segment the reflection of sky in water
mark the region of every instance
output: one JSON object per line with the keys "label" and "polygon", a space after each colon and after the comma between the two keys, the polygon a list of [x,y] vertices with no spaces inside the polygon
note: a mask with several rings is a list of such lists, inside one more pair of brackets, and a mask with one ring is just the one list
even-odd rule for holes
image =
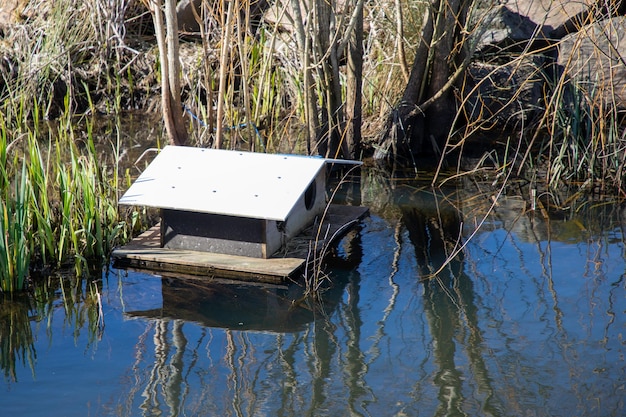
{"label": "reflection of sky in water", "polygon": [[[111,270],[102,287],[105,327],[101,340],[90,341],[86,329],[66,324],[63,306],[58,303],[48,322],[33,323],[37,356],[34,378],[27,366],[18,365],[18,382],[6,383],[0,394],[6,415],[40,415],[45,409],[51,415],[269,415],[438,415],[619,415],[624,406],[625,344],[624,248],[619,230],[612,230],[607,237],[589,237],[577,242],[534,242],[499,228],[477,235],[466,248],[460,276],[452,279],[447,269],[440,274],[441,282],[419,283],[420,271],[408,231],[374,215],[365,220],[361,236],[362,258],[357,271],[334,271],[334,278],[342,282],[337,300],[328,306],[326,319],[320,314],[296,332],[244,331],[237,328],[207,327],[194,322],[159,318],[159,310],[164,304],[161,278],[139,273]],[[272,316],[267,306],[259,305],[251,314]],[[128,314],[139,311],[151,311],[150,318]]]}
{"label": "reflection of sky in water", "polygon": [[[528,402],[544,400],[546,409],[575,411],[577,406],[584,410],[594,410],[594,402],[602,410],[615,410],[622,400],[612,394],[617,389],[617,381],[624,380],[625,372],[623,331],[625,322],[623,244],[617,243],[609,244],[605,238],[592,239],[575,244],[552,242],[529,243],[522,241],[500,229],[483,235],[469,246],[468,259],[473,259],[475,268],[472,272],[481,303],[485,307],[480,310],[486,325],[481,326],[486,344],[492,348],[495,368],[510,385],[519,387]],[[496,246],[500,249],[495,254],[484,249]]]}

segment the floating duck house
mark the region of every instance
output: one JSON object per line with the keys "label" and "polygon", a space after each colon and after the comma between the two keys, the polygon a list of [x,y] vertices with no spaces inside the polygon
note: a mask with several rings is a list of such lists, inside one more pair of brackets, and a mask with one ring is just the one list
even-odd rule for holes
{"label": "floating duck house", "polygon": [[[118,202],[123,205],[142,206],[160,208],[159,247],[167,251],[162,254],[169,257],[191,252],[240,257],[239,261],[252,258],[268,259],[322,215],[326,207],[326,166],[329,161],[340,162],[323,158],[292,155],[270,154],[175,146],[166,146],[155,158],[131,186]],[[130,254],[122,248],[113,256],[126,257]],[[153,247],[144,253],[155,253]],[[155,262],[162,263],[162,259],[155,258]],[[230,258],[229,263],[238,264]],[[344,161],[357,164],[360,162]]]}

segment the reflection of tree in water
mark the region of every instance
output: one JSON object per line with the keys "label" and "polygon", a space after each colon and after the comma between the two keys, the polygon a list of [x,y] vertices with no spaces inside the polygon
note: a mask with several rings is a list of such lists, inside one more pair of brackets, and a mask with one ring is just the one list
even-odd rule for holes
{"label": "reflection of tree in water", "polygon": [[[278,415],[315,415],[327,406],[333,387],[337,363],[344,367],[343,383],[350,388],[349,408],[358,416],[357,405],[364,388],[363,377],[365,373],[359,342],[360,331],[351,329],[355,322],[360,322],[359,316],[346,311],[345,328],[348,340],[338,341],[335,336],[336,329],[330,320],[316,320],[302,332],[265,334],[231,329],[204,329],[196,342],[185,333],[183,320],[153,319],[136,347],[136,362],[132,372],[134,383],[125,402],[126,415],[132,415],[134,406],[144,415],[216,415],[235,416],[256,415],[263,410],[276,409]],[[219,348],[210,350],[206,334],[220,339]],[[257,336],[262,336],[264,342],[259,346]],[[352,301],[342,307],[351,310]],[[207,357],[211,364],[209,369],[205,369]],[[149,346],[150,332],[153,346]]]}
{"label": "reflection of tree in water", "polygon": [[[400,250],[408,245],[401,238],[405,229],[415,254],[421,279],[416,278],[415,287],[423,287],[424,308],[432,343],[436,367],[431,381],[438,391],[437,415],[461,415],[466,411],[467,403],[481,397],[481,409],[486,415],[499,414],[483,357],[481,332],[479,328],[473,283],[465,273],[463,255],[458,255],[433,279],[427,280],[448,258],[461,230],[460,214],[445,195],[398,186],[393,195],[398,220],[394,235],[398,248],[394,256],[389,284],[393,291],[374,335],[363,334],[363,320],[361,316],[361,278],[350,255],[359,258],[361,249],[358,239],[344,243],[338,252],[346,256],[347,261],[335,263],[333,280],[336,285],[323,294],[333,302],[323,305],[308,325],[285,326],[279,310],[268,315],[268,302],[281,306],[288,294],[282,290],[261,293],[263,298],[270,295],[275,301],[264,299],[260,309],[248,304],[239,305],[281,323],[275,334],[267,327],[259,338],[251,321],[237,329],[237,321],[248,321],[240,315],[225,320],[212,309],[194,302],[193,316],[181,312],[181,317],[193,317],[194,321],[220,327],[216,318],[227,324],[222,331],[209,328],[203,330],[221,339],[223,354],[219,360],[209,359],[216,368],[202,376],[191,359],[204,355],[215,358],[216,350],[204,352],[197,351],[204,342],[191,342],[193,337],[183,335],[174,341],[174,320],[165,321],[155,326],[155,357],[148,378],[137,376],[143,388],[138,391],[145,400],[141,408],[146,411],[160,409],[161,414],[187,412],[218,412],[224,415],[250,415],[261,410],[274,409],[280,415],[314,415],[321,410],[367,416],[366,403],[379,401],[368,384],[369,367],[378,357],[376,344],[387,339],[384,328],[396,308],[395,299],[400,290],[394,282],[394,273],[399,267]],[[175,318],[175,308],[201,289],[194,283],[191,292],[182,290],[178,285],[164,290],[164,312]],[[338,410],[328,409],[339,405],[333,396],[338,383],[347,397]],[[236,296],[235,287],[230,287],[228,300],[244,297],[250,302],[251,289]],[[186,378],[201,378],[202,394],[188,392],[199,383]],[[169,291],[176,291],[181,303],[165,300]],[[207,287],[214,302],[223,289]],[[477,387],[470,398],[464,398],[468,386]],[[374,345],[364,352],[362,344],[368,340],[374,341]],[[227,304],[219,302],[213,305],[227,312]],[[458,363],[464,355],[470,367]],[[177,329],[182,333],[182,323]],[[257,320],[257,324],[268,324]]]}
{"label": "reflection of tree in water", "polygon": [[[485,396],[483,411],[487,415],[498,414],[492,396],[494,391],[488,376],[487,367],[482,356],[482,338],[478,322],[477,310],[472,280],[464,273],[463,257],[462,253],[450,258],[461,234],[461,215],[446,197],[430,191],[417,191],[408,196],[400,193],[401,224],[406,228],[413,247],[424,287],[424,306],[433,340],[434,355],[439,368],[435,376],[434,382],[439,388],[439,406],[435,415],[465,415],[463,408],[463,381],[467,379],[466,372],[472,372],[478,385],[479,393]],[[463,352],[457,352],[457,345],[467,346],[467,356],[471,369],[461,371],[454,360]],[[430,275],[447,262],[446,267],[435,276]]]}
{"label": "reflection of tree in water", "polygon": [[[184,319],[204,324],[202,337],[194,337],[185,324],[186,355],[179,355],[180,371],[168,368],[176,365],[173,320],[167,322],[169,353],[149,366],[158,365],[163,371],[149,371],[158,382],[148,385],[144,376],[140,392],[160,398],[159,410],[166,415],[165,389],[179,398],[168,400],[174,412],[250,415],[272,409],[279,415],[346,415],[369,415],[374,407],[383,406],[418,410],[429,398],[435,401],[434,415],[503,415],[524,410],[523,405],[515,403],[523,386],[507,385],[508,369],[502,370],[499,356],[486,348],[494,340],[485,340],[501,323],[480,320],[499,320],[499,315],[484,308],[501,308],[499,304],[485,305],[483,297],[499,297],[481,292],[481,282],[476,280],[475,262],[490,262],[495,255],[487,251],[477,258],[472,251],[449,258],[463,228],[459,206],[467,217],[473,207],[453,194],[396,184],[386,202],[391,221],[379,219],[375,233],[371,227],[375,219],[365,225],[364,243],[395,242],[395,249],[378,248],[368,264],[347,258],[333,265],[333,281],[337,284],[324,295],[336,301],[323,306],[308,322],[309,312],[296,321],[284,321],[277,308],[289,297],[282,289],[275,294],[284,297],[264,300],[262,310],[250,305],[250,288],[242,293],[230,292],[227,297],[221,288],[215,288],[214,305],[198,307]],[[399,392],[397,403],[381,394],[385,388],[380,372],[387,362],[396,366],[408,360],[383,355],[402,351],[408,347],[406,358],[424,360],[410,369],[397,372],[408,379],[413,392]],[[246,303],[238,302],[239,307],[258,313],[255,322],[243,315],[228,314],[228,320],[215,316],[213,306],[226,313],[234,297],[246,297]],[[414,328],[401,298],[413,297],[417,289],[424,314]],[[343,243],[337,253],[357,253],[363,248],[356,241]],[[189,293],[173,287],[165,291],[178,291],[181,306],[199,286],[194,286]],[[207,334],[219,340],[204,352],[200,346],[208,343],[200,339]],[[399,340],[396,325],[402,332],[409,329],[417,331],[405,340]],[[384,301],[366,291],[370,288],[385,291]],[[278,328],[268,328],[265,319],[282,322]],[[390,275],[382,285],[378,279],[381,270]],[[510,334],[495,332],[505,345]],[[399,342],[400,349],[388,349],[384,344]],[[384,379],[394,372],[384,369]],[[402,382],[394,381],[394,388],[402,387]],[[505,201],[495,211],[500,215]],[[415,347],[416,337],[424,346]],[[197,386],[202,386],[202,394],[195,392]],[[503,223],[491,223],[491,227],[500,227]],[[177,304],[167,302],[168,309]],[[533,381],[525,376],[520,381]],[[176,311],[168,310],[171,318]]]}
{"label": "reflection of tree in water", "polygon": [[[359,296],[358,274],[351,269],[354,264],[358,264],[361,250],[358,233],[353,233],[344,242],[335,264],[350,268],[336,273],[332,284],[313,305],[293,302],[301,297],[301,292],[282,287],[166,278],[162,279],[162,308],[126,313],[132,316],[148,317],[150,324],[136,346],[137,360],[133,369],[133,385],[125,402],[126,411],[131,415],[133,407],[138,407],[144,415],[177,415],[191,412],[203,415],[254,415],[261,410],[278,408],[280,415],[314,415],[328,403],[338,365],[345,368],[341,375],[351,394],[350,407],[356,411],[358,398],[363,394],[365,369],[359,344],[361,320],[358,308]],[[340,324],[346,335],[341,341],[337,339],[337,326],[331,318],[339,308],[342,319]],[[191,332],[196,332],[199,324],[202,331],[198,341],[182,324],[189,319]],[[204,340],[208,333],[219,348],[208,349],[211,341]],[[210,369],[202,369],[202,363],[208,359],[211,364]],[[217,350],[223,354],[217,359]]]}

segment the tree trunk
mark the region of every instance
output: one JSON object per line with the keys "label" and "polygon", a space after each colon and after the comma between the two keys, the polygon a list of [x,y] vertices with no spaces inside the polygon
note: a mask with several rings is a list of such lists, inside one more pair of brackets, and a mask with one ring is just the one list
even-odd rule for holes
{"label": "tree trunk", "polygon": [[311,20],[309,15],[306,16],[306,21],[302,13],[301,3],[300,0],[290,0],[294,15],[294,23],[298,48],[302,62],[304,91],[303,95],[305,118],[307,126],[307,153],[312,155],[317,148],[318,115],[317,98],[312,70],[311,59],[311,38],[308,34],[308,26]]}
{"label": "tree trunk", "polygon": [[167,75],[169,80],[169,100],[171,104],[170,110],[174,124],[174,134],[169,134],[171,142],[177,145],[184,145],[187,141],[187,132],[183,117],[183,109],[181,97],[181,88],[180,84],[181,70],[179,55],[178,26],[176,7],[176,0],[165,0],[165,18],[167,30],[167,58],[169,71]]}
{"label": "tree trunk", "polygon": [[362,134],[361,136],[362,113],[362,79],[363,57],[363,16],[362,1],[359,7],[359,0],[355,0],[355,7],[356,19],[354,29],[350,31],[348,49],[347,91],[346,104],[346,119],[345,141],[347,145],[347,153],[346,158],[354,159],[358,158],[361,150]]}
{"label": "tree trunk", "polygon": [[178,47],[178,30],[175,0],[165,0],[165,20],[163,10],[163,4],[161,0],[148,0],[147,4],[152,15],[153,19],[160,57],[161,73],[162,109],[164,122],[170,143],[174,145],[184,145],[187,140],[187,133],[183,118],[182,103],[180,93],[180,69]]}
{"label": "tree trunk", "polygon": [[229,64],[232,30],[232,23],[234,10],[233,7],[234,0],[228,1],[228,5],[225,18],[222,23],[222,31],[223,35],[220,56],[220,64],[219,81],[217,105],[216,124],[216,138],[214,146],[218,149],[222,147],[223,135],[223,127],[225,107],[225,98],[227,83],[228,69],[233,67]]}
{"label": "tree trunk", "polygon": [[319,58],[318,72],[322,93],[322,110],[320,124],[320,128],[317,133],[315,151],[322,156],[334,158],[342,156],[341,136],[341,127],[343,120],[342,100],[339,71],[339,62],[337,46],[335,40],[335,34],[331,32],[331,28],[334,24],[334,10],[335,2],[327,0],[315,0],[317,23],[316,51]]}
{"label": "tree trunk", "polygon": [[418,46],[409,78],[400,103],[391,111],[383,131],[379,137],[378,146],[374,155],[376,159],[412,159],[416,154],[429,153],[438,153],[444,144],[456,111],[453,98],[450,90],[453,85],[453,79],[462,73],[457,66],[468,64],[463,58],[462,39],[459,38],[463,32],[466,4],[461,0],[433,0],[425,14],[421,40]]}
{"label": "tree trunk", "polygon": [[444,144],[456,112],[453,98],[450,90],[443,90],[453,71],[456,62],[454,53],[455,43],[455,31],[450,29],[457,26],[456,18],[460,13],[461,0],[446,0],[441,2],[433,37],[433,43],[431,47],[432,56],[431,65],[431,75],[427,91],[427,97],[434,97],[438,92],[443,91],[442,96],[427,109],[422,109],[425,113],[425,130],[422,135],[422,149],[426,146],[432,146],[435,153],[440,155],[440,149]]}
{"label": "tree trunk", "polygon": [[[378,146],[374,155],[374,159],[386,159],[402,155],[406,156],[412,153],[421,146],[422,138],[422,113],[419,118],[410,117],[416,110],[421,113],[421,109],[416,105],[422,101],[423,91],[423,85],[426,79],[427,71],[427,65],[434,26],[433,21],[434,16],[430,7],[425,12],[422,28],[422,36],[415,55],[408,82],[400,102],[391,112],[387,119],[385,128],[378,141]],[[435,5],[438,5],[438,0],[434,0]]]}
{"label": "tree trunk", "polygon": [[[337,2],[333,0],[290,0],[292,9],[298,49],[302,64],[305,117],[308,129],[307,148],[309,154],[316,154],[333,158],[350,158],[356,156],[360,141],[362,72],[363,12],[364,0],[353,0],[343,9],[344,15],[337,15]],[[346,56],[349,61],[345,76],[348,81],[347,93],[344,98],[341,85],[342,57]],[[309,11],[303,16],[302,10]]]}

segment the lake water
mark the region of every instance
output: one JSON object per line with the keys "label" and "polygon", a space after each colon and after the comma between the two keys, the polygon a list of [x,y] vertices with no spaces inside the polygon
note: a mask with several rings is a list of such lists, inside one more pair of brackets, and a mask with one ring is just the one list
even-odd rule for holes
{"label": "lake water", "polygon": [[269,287],[160,276],[110,267],[100,278],[77,286],[52,284],[46,302],[26,304],[3,302],[0,330],[4,377],[0,391],[1,415],[18,416],[623,416],[626,412],[626,316],[625,209],[619,205],[588,202],[547,217],[538,209],[530,212],[522,197],[500,195],[492,205],[491,194],[466,181],[448,190],[431,190],[419,182],[382,178],[366,169],[362,176],[362,192],[346,198],[371,207],[371,215],[339,244],[337,257],[327,271],[334,285],[319,300],[293,304],[302,291],[297,285]]}

